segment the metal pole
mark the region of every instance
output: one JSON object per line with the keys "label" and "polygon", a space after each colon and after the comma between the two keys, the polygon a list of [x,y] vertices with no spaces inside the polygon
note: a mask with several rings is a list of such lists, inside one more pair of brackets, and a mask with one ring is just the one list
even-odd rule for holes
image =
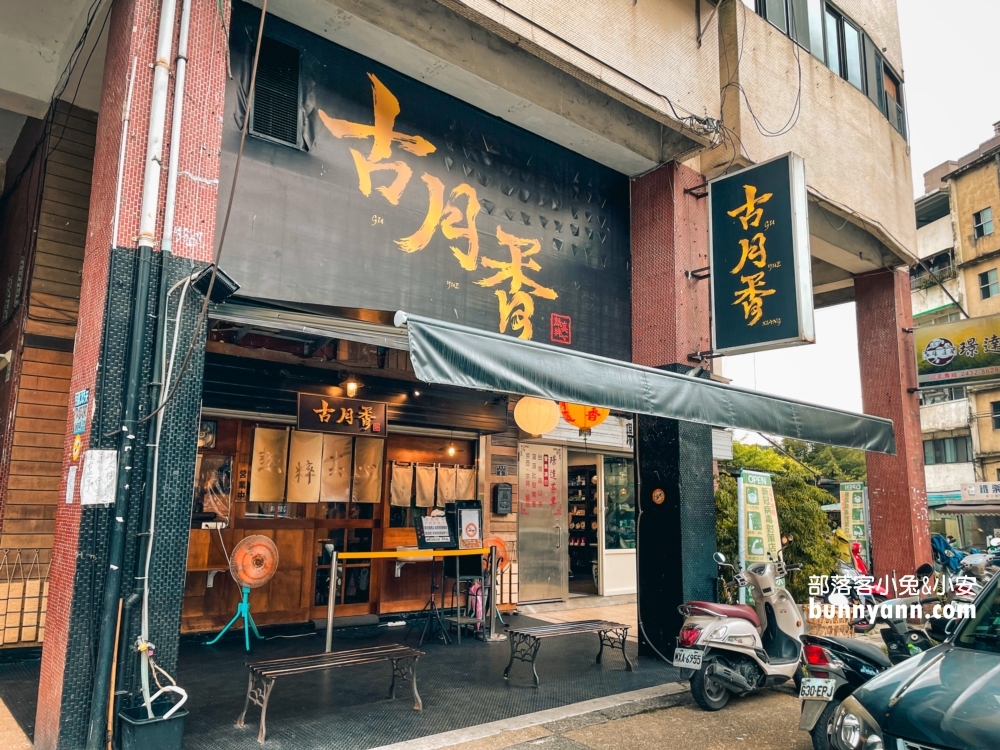
{"label": "metal pole", "polygon": [[501,642],[506,641],[506,636],[502,634],[495,634],[494,629],[494,624],[498,610],[497,606],[499,593],[499,586],[497,578],[497,548],[491,545],[490,552],[490,600],[488,626],[486,638],[486,642]]}
{"label": "metal pole", "polygon": [[327,625],[325,651],[328,653],[332,651],[333,632],[335,607],[335,599],[337,592],[336,580],[337,576],[337,561],[338,557],[336,549],[331,554],[330,582],[329,580],[327,615]]}
{"label": "metal pole", "polygon": [[[738,560],[740,571],[744,570],[746,566],[746,540],[744,486],[742,471],[737,481],[737,507],[738,523]],[[739,589],[739,600],[740,604],[746,604],[746,594],[745,587],[740,586]]]}

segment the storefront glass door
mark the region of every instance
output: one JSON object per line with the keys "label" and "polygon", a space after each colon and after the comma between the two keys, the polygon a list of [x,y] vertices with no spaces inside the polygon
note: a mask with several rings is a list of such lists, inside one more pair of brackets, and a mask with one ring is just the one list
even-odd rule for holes
{"label": "storefront glass door", "polygon": [[518,582],[520,602],[568,600],[568,529],[566,485],[567,481],[566,452],[564,447],[524,443],[519,445],[518,498]]}

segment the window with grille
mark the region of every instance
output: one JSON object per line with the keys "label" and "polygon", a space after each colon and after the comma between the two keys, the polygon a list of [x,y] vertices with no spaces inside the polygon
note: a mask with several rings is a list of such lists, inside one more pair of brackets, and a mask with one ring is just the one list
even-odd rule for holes
{"label": "window with grille", "polygon": [[296,48],[266,37],[262,41],[258,64],[256,82],[250,118],[250,132],[257,136],[299,147],[301,143],[300,90],[299,76],[300,66],[300,51]]}

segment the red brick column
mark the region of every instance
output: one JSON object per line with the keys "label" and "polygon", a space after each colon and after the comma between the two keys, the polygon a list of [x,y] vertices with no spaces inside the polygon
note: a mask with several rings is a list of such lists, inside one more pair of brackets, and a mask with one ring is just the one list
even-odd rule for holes
{"label": "red brick column", "polygon": [[707,199],[702,175],[677,163],[670,163],[632,181],[631,241],[632,263],[632,358],[634,362],[649,366],[697,364],[687,360],[690,353],[710,350],[710,283],[708,279],[689,278],[685,272],[708,268],[708,233]]}
{"label": "red brick column", "polygon": [[[150,0],[126,0],[114,3],[110,21],[95,152],[87,241],[83,266],[80,311],[75,344],[70,401],[77,391],[88,390],[94,404],[103,335],[110,259],[113,247],[134,248],[138,231],[160,3]],[[81,658],[81,647],[97,638],[92,611],[99,606],[100,594],[83,585],[82,539],[100,555],[101,522],[96,510],[79,506],[79,477],[72,503],[60,503],[57,514],[35,733],[35,748],[82,747],[86,732],[91,686],[72,683],[87,680],[73,675],[90,674],[89,657]],[[173,253],[202,261],[212,258],[228,43],[216,3],[193,2],[192,6]],[[134,59],[136,71],[125,152],[118,237],[112,237],[120,149],[123,131],[122,115]],[[162,220],[174,80],[171,76],[157,232],[162,231]],[[63,475],[59,496],[64,496],[73,440],[72,411],[70,407],[64,446]],[[83,434],[83,449],[92,444],[90,433]]]}
{"label": "red brick column", "polygon": [[874,575],[881,577],[913,574],[918,566],[931,560],[926,492],[918,397],[915,391],[917,381],[912,332],[913,325],[909,279],[905,269],[876,271],[855,277],[858,341],[864,412],[893,420],[897,453],[893,456],[869,452],[867,462]]}

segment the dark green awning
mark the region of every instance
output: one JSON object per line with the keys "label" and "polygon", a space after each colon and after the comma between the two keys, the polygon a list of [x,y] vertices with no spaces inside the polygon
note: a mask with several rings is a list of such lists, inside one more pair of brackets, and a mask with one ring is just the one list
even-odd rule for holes
{"label": "dark green awning", "polygon": [[503,335],[400,312],[396,314],[396,325],[407,327],[410,353],[416,376],[424,382],[442,384],[593,405],[623,411],[723,427],[758,431],[802,440],[892,454],[896,453],[892,424],[889,420],[794,401],[718,383]]}

